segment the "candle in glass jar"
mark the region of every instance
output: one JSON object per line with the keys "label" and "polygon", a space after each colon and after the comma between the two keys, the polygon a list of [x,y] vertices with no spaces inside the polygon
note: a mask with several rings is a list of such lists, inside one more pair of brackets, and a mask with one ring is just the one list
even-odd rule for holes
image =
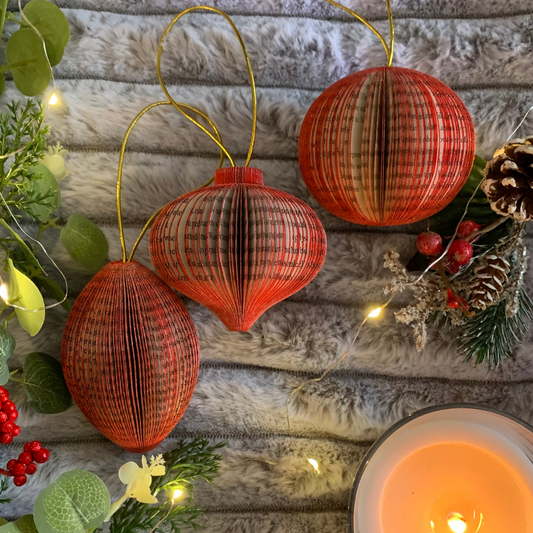
{"label": "candle in glass jar", "polygon": [[415,417],[384,439],[366,461],[356,481],[355,504],[351,531],[358,533],[533,533],[533,434],[521,424],[494,412],[476,408],[463,407],[456,410],[446,408]]}

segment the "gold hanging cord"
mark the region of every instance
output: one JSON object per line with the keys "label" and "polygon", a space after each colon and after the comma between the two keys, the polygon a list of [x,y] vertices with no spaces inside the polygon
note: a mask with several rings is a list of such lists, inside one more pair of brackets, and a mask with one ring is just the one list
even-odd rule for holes
{"label": "gold hanging cord", "polygon": [[[186,10],[174,18],[164,32],[159,44],[157,62],[157,73],[160,85],[169,101],[162,101],[151,104],[143,109],[134,119],[128,128],[123,140],[120,153],[117,180],[117,211],[119,231],[122,250],[122,258],[124,262],[131,261],[142,239],[163,207],[156,211],[148,220],[134,244],[128,257],[127,253],[122,220],[121,199],[121,189],[125,152],[128,139],[133,129],[142,116],[152,108],[162,105],[172,105],[186,118],[202,130],[219,146],[221,153],[218,168],[222,167],[225,155],[233,167],[236,166],[233,159],[223,144],[221,136],[216,126],[206,114],[191,106],[175,101],[168,91],[163,79],[161,71],[161,63],[164,40],[176,22],[184,15],[195,10],[204,9],[222,15],[230,24],[240,43],[245,58],[251,86],[253,111],[252,132],[250,144],[245,166],[248,166],[252,156],[256,136],[257,112],[256,91],[254,77],[246,48],[241,36],[233,22],[227,14],[215,8],[198,6]],[[213,130],[214,134],[183,110],[186,109],[192,111],[205,119]],[[213,182],[213,177],[195,190],[202,188]]]}
{"label": "gold hanging cord", "polygon": [[[117,213],[119,232],[122,251],[122,262],[131,261],[138,246],[146,232],[155,218],[161,211],[163,207],[158,210],[151,216],[141,232],[134,245],[129,256],[127,254],[123,226],[121,204],[121,190],[123,170],[127,142],[132,131],[142,116],[155,107],[163,105],[171,105],[175,107],[183,107],[196,113],[206,119],[215,132],[216,138],[210,135],[221,148],[221,153],[218,168],[221,168],[224,160],[224,154],[228,153],[222,144],[219,132],[215,125],[205,114],[193,107],[182,103],[166,101],[158,101],[147,106],[133,119],[126,132],[121,147],[117,176],[117,187],[116,191]],[[213,176],[212,178],[198,188],[204,187],[213,181]],[[178,110],[193,122],[191,117],[180,109]]]}
{"label": "gold hanging cord", "polygon": [[[164,41],[169,32],[180,18],[189,13],[199,10],[205,10],[213,12],[223,16],[230,25],[236,36],[242,49],[246,62],[251,88],[253,112],[251,140],[247,157],[244,166],[248,166],[252,156],[256,136],[257,116],[257,101],[255,83],[253,74],[247,50],[243,40],[237,28],[229,16],[224,12],[216,8],[205,6],[196,6],[187,9],[175,17],[171,23],[166,29],[161,39],[158,51],[157,66],[157,71],[159,82],[169,101],[175,103],[168,91],[163,80],[160,67]],[[187,115],[176,105],[177,109],[181,112],[207,134],[216,141],[210,132],[206,130],[203,126]]]}
{"label": "gold hanging cord", "polygon": [[386,0],[386,1],[390,32],[390,45],[387,45],[386,40],[370,22],[352,10],[344,6],[333,0],[325,0],[330,4],[339,8],[353,16],[361,22],[377,36],[381,42],[387,55],[387,65],[392,66],[394,43],[394,29],[392,12],[390,2],[390,0]]}

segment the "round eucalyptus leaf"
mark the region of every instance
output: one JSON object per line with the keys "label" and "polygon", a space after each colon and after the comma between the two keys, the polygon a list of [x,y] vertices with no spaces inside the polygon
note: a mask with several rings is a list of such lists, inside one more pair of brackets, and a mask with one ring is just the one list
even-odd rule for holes
{"label": "round eucalyptus leaf", "polygon": [[35,502],[34,509],[34,519],[39,533],[83,533],[100,525],[107,516],[110,508],[110,496],[108,490],[102,480],[97,476],[87,471],[75,470],[60,475],[57,480],[40,492]]}
{"label": "round eucalyptus leaf", "polygon": [[0,385],[5,385],[9,380],[9,369],[7,361],[12,354],[15,348],[16,343],[15,339],[11,333],[5,328],[1,326],[0,331]]}
{"label": "round eucalyptus leaf", "polygon": [[109,249],[107,240],[105,236],[98,226],[82,215],[73,214],[68,217],[67,225],[61,231],[60,238],[67,251],[72,258],[85,269],[91,272],[96,272],[104,266]]}
{"label": "round eucalyptus leaf", "polygon": [[6,524],[0,527],[0,533],[39,533],[35,525],[33,515],[24,515],[12,523],[4,522],[2,523]]}
{"label": "round eucalyptus leaf", "polygon": [[54,358],[44,353],[38,352],[34,352],[27,356],[23,366],[24,376],[24,380],[23,387],[28,398],[29,404],[34,410],[40,413],[49,414],[59,413],[68,409],[72,404],[72,398],[67,387],[63,374],[61,364]]}
{"label": "round eucalyptus leaf", "polygon": [[32,29],[26,28],[21,28],[14,33],[8,41],[6,49],[6,54],[8,65],[14,65],[11,69],[14,81],[17,88],[20,92],[27,96],[35,96],[43,92],[49,84],[51,73],[45,53],[42,41]]}
{"label": "round eucalyptus leaf", "polygon": [[42,163],[38,163],[27,170],[30,177],[30,184],[28,188],[28,192],[31,199],[35,200],[38,203],[33,203],[30,208],[33,215],[45,224],[49,220],[49,215],[61,206],[61,195],[58,183],[51,171]]}
{"label": "round eucalyptus leaf", "polygon": [[63,56],[64,50],[70,38],[70,30],[68,22],[65,16],[59,8],[51,2],[44,0],[32,0],[25,6],[23,11],[28,20],[37,28],[44,38],[46,45],[46,49],[51,65],[54,66],[60,62]]}

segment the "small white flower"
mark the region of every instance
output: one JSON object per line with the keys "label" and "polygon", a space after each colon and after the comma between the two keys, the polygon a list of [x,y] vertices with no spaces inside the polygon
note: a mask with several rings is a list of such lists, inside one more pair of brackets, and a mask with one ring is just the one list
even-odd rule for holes
{"label": "small white flower", "polygon": [[57,142],[56,146],[52,147],[53,146],[48,147],[48,153],[42,158],[41,163],[47,167],[52,173],[58,182],[62,180],[68,176],[70,172],[68,168],[66,168],[64,157],[68,152],[63,148],[59,142]]}
{"label": "small white flower", "polygon": [[121,482],[127,486],[124,496],[111,505],[110,511],[106,521],[109,521],[110,518],[127,499],[133,498],[142,503],[150,504],[158,502],[157,498],[151,494],[150,487],[153,476],[163,476],[166,471],[162,454],[151,458],[149,465],[144,455],[142,458],[142,466],[140,467],[134,462],[128,462],[121,467],[118,474]]}

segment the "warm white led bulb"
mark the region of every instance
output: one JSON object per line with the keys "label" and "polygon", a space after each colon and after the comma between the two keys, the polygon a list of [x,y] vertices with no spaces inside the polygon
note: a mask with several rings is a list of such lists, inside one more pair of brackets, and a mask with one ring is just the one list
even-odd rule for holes
{"label": "warm white led bulb", "polygon": [[309,458],[308,461],[316,471],[318,473],[320,473],[319,466],[318,462],[316,460]]}
{"label": "warm white led bulb", "polygon": [[0,287],[0,298],[6,302],[7,304],[8,296],[8,289],[6,284],[2,284]]}
{"label": "warm white led bulb", "polygon": [[58,98],[55,92],[51,95],[51,96],[49,100],[49,104],[52,105],[56,105],[58,102]]}
{"label": "warm white led bulb", "polygon": [[174,501],[175,500],[181,497],[183,494],[182,490],[178,489],[176,489],[173,494],[172,500]]}
{"label": "warm white led bulb", "polygon": [[368,317],[373,318],[378,317],[381,312],[382,308],[380,307],[377,308],[371,311],[368,315]]}
{"label": "warm white led bulb", "polygon": [[467,526],[466,521],[464,517],[458,513],[453,512],[448,515],[447,520],[448,525],[450,529],[453,533],[465,533]]}

